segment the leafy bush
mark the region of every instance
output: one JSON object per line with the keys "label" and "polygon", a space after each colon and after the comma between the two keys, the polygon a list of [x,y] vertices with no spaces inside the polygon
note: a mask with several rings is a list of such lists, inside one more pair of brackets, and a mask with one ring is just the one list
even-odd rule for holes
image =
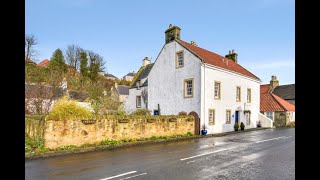
{"label": "leafy bush", "polygon": [[292,121],[290,122],[285,126],[290,127],[292,127],[290,128],[295,127],[295,121]]}
{"label": "leafy bush", "polygon": [[185,136],[193,136],[193,133],[189,132],[187,132]]}
{"label": "leafy bush", "polygon": [[120,102],[117,98],[113,96],[106,95],[104,96],[98,97],[97,99],[93,101],[93,107],[95,114],[106,115],[125,115],[126,113],[122,107]]}
{"label": "leafy bush", "polygon": [[243,122],[241,122],[240,126],[242,131],[243,129],[244,131],[245,126]]}
{"label": "leafy bush", "polygon": [[77,102],[73,100],[67,100],[69,99],[65,96],[63,97],[57,101],[52,110],[49,114],[48,117],[48,119],[59,120],[64,120],[78,118],[88,118],[92,115],[89,109],[81,106],[77,104]]}
{"label": "leafy bush", "polygon": [[237,130],[235,129],[239,129],[239,124],[237,123],[234,124],[234,129]]}
{"label": "leafy bush", "polygon": [[150,116],[151,114],[149,110],[147,109],[139,109],[130,114],[133,115],[146,115]]}
{"label": "leafy bush", "polygon": [[113,146],[118,145],[122,143],[122,141],[115,140],[109,139],[105,139],[107,140],[102,140],[100,143],[100,145],[109,145]]}

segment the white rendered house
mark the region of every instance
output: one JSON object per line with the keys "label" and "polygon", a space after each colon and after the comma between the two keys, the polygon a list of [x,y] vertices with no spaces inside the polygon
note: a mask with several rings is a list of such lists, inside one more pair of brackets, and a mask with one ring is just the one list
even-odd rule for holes
{"label": "white rendered house", "polygon": [[180,27],[170,25],[165,32],[165,43],[157,58],[144,79],[140,79],[140,84],[144,84],[138,91],[136,87],[131,87],[127,103],[129,112],[137,109],[136,104],[140,102],[139,97],[142,91],[142,87],[147,91],[147,105],[143,104],[139,107],[149,109],[155,115],[176,115],[182,112],[193,115],[196,117],[195,134],[199,134],[204,123],[209,134],[233,131],[235,122],[244,122],[246,129],[256,127],[256,123],[258,119],[258,114],[260,110],[260,79],[237,63],[237,54],[233,51],[224,57],[204,49],[197,46],[195,42],[188,43],[180,39]]}

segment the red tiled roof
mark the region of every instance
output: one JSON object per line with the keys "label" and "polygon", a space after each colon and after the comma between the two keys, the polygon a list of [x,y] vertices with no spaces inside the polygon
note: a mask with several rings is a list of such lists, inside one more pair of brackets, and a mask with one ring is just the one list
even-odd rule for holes
{"label": "red tiled roof", "polygon": [[46,60],[42,60],[39,64],[36,65],[39,66],[44,67],[48,65],[50,62],[48,59],[44,59]]}
{"label": "red tiled roof", "polygon": [[295,106],[286,101],[272,93],[261,93],[260,96],[260,111],[265,112],[286,111],[295,111]]}
{"label": "red tiled roof", "polygon": [[260,85],[260,93],[268,93],[269,89],[269,84],[264,84],[266,85]]}
{"label": "red tiled roof", "polygon": [[[239,73],[243,75],[248,76],[255,79],[260,80],[259,78],[241,66],[230,59],[214,53],[212,52],[199,47],[183,41],[181,40],[177,40],[177,42],[189,50],[193,53],[198,56],[206,63],[216,66],[235,72]],[[228,60],[228,64],[227,65],[226,60]],[[224,57],[224,63],[222,60]]]}
{"label": "red tiled roof", "polygon": [[292,104],[283,99],[276,95],[272,93],[271,94],[282,107],[288,111],[295,111],[295,106]]}

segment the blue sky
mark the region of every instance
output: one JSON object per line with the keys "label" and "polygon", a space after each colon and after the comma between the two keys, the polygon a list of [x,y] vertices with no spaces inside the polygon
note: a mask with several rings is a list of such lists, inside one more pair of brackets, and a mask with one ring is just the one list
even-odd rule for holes
{"label": "blue sky", "polygon": [[295,83],[295,28],[294,13],[295,5],[293,0],[196,0],[111,0],[26,0],[25,32],[36,36],[40,43],[35,47],[39,52],[38,62],[43,59],[50,59],[54,50],[58,48],[65,50],[68,44],[76,44],[83,48],[94,51],[103,56],[106,61],[106,71],[120,78],[129,72],[138,70],[142,63],[142,59],[147,55],[153,63],[165,42],[164,32],[170,24],[176,25],[181,28],[181,39],[188,42],[194,41],[201,47],[221,55],[227,54],[229,50],[234,49],[238,54],[238,63],[259,77],[263,83],[269,83],[272,74],[277,76],[281,84],[288,84]]}

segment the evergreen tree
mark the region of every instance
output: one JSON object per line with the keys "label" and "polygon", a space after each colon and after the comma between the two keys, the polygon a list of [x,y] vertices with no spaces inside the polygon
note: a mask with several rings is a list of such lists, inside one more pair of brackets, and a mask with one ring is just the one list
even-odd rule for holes
{"label": "evergreen tree", "polygon": [[80,55],[80,72],[83,77],[88,77],[88,60],[86,52],[81,52]]}
{"label": "evergreen tree", "polygon": [[64,72],[68,71],[67,70],[67,66],[66,66],[64,58],[63,53],[60,49],[56,49],[58,50],[55,50],[51,58],[50,65],[50,67],[54,70],[60,70],[58,71],[62,70]]}

